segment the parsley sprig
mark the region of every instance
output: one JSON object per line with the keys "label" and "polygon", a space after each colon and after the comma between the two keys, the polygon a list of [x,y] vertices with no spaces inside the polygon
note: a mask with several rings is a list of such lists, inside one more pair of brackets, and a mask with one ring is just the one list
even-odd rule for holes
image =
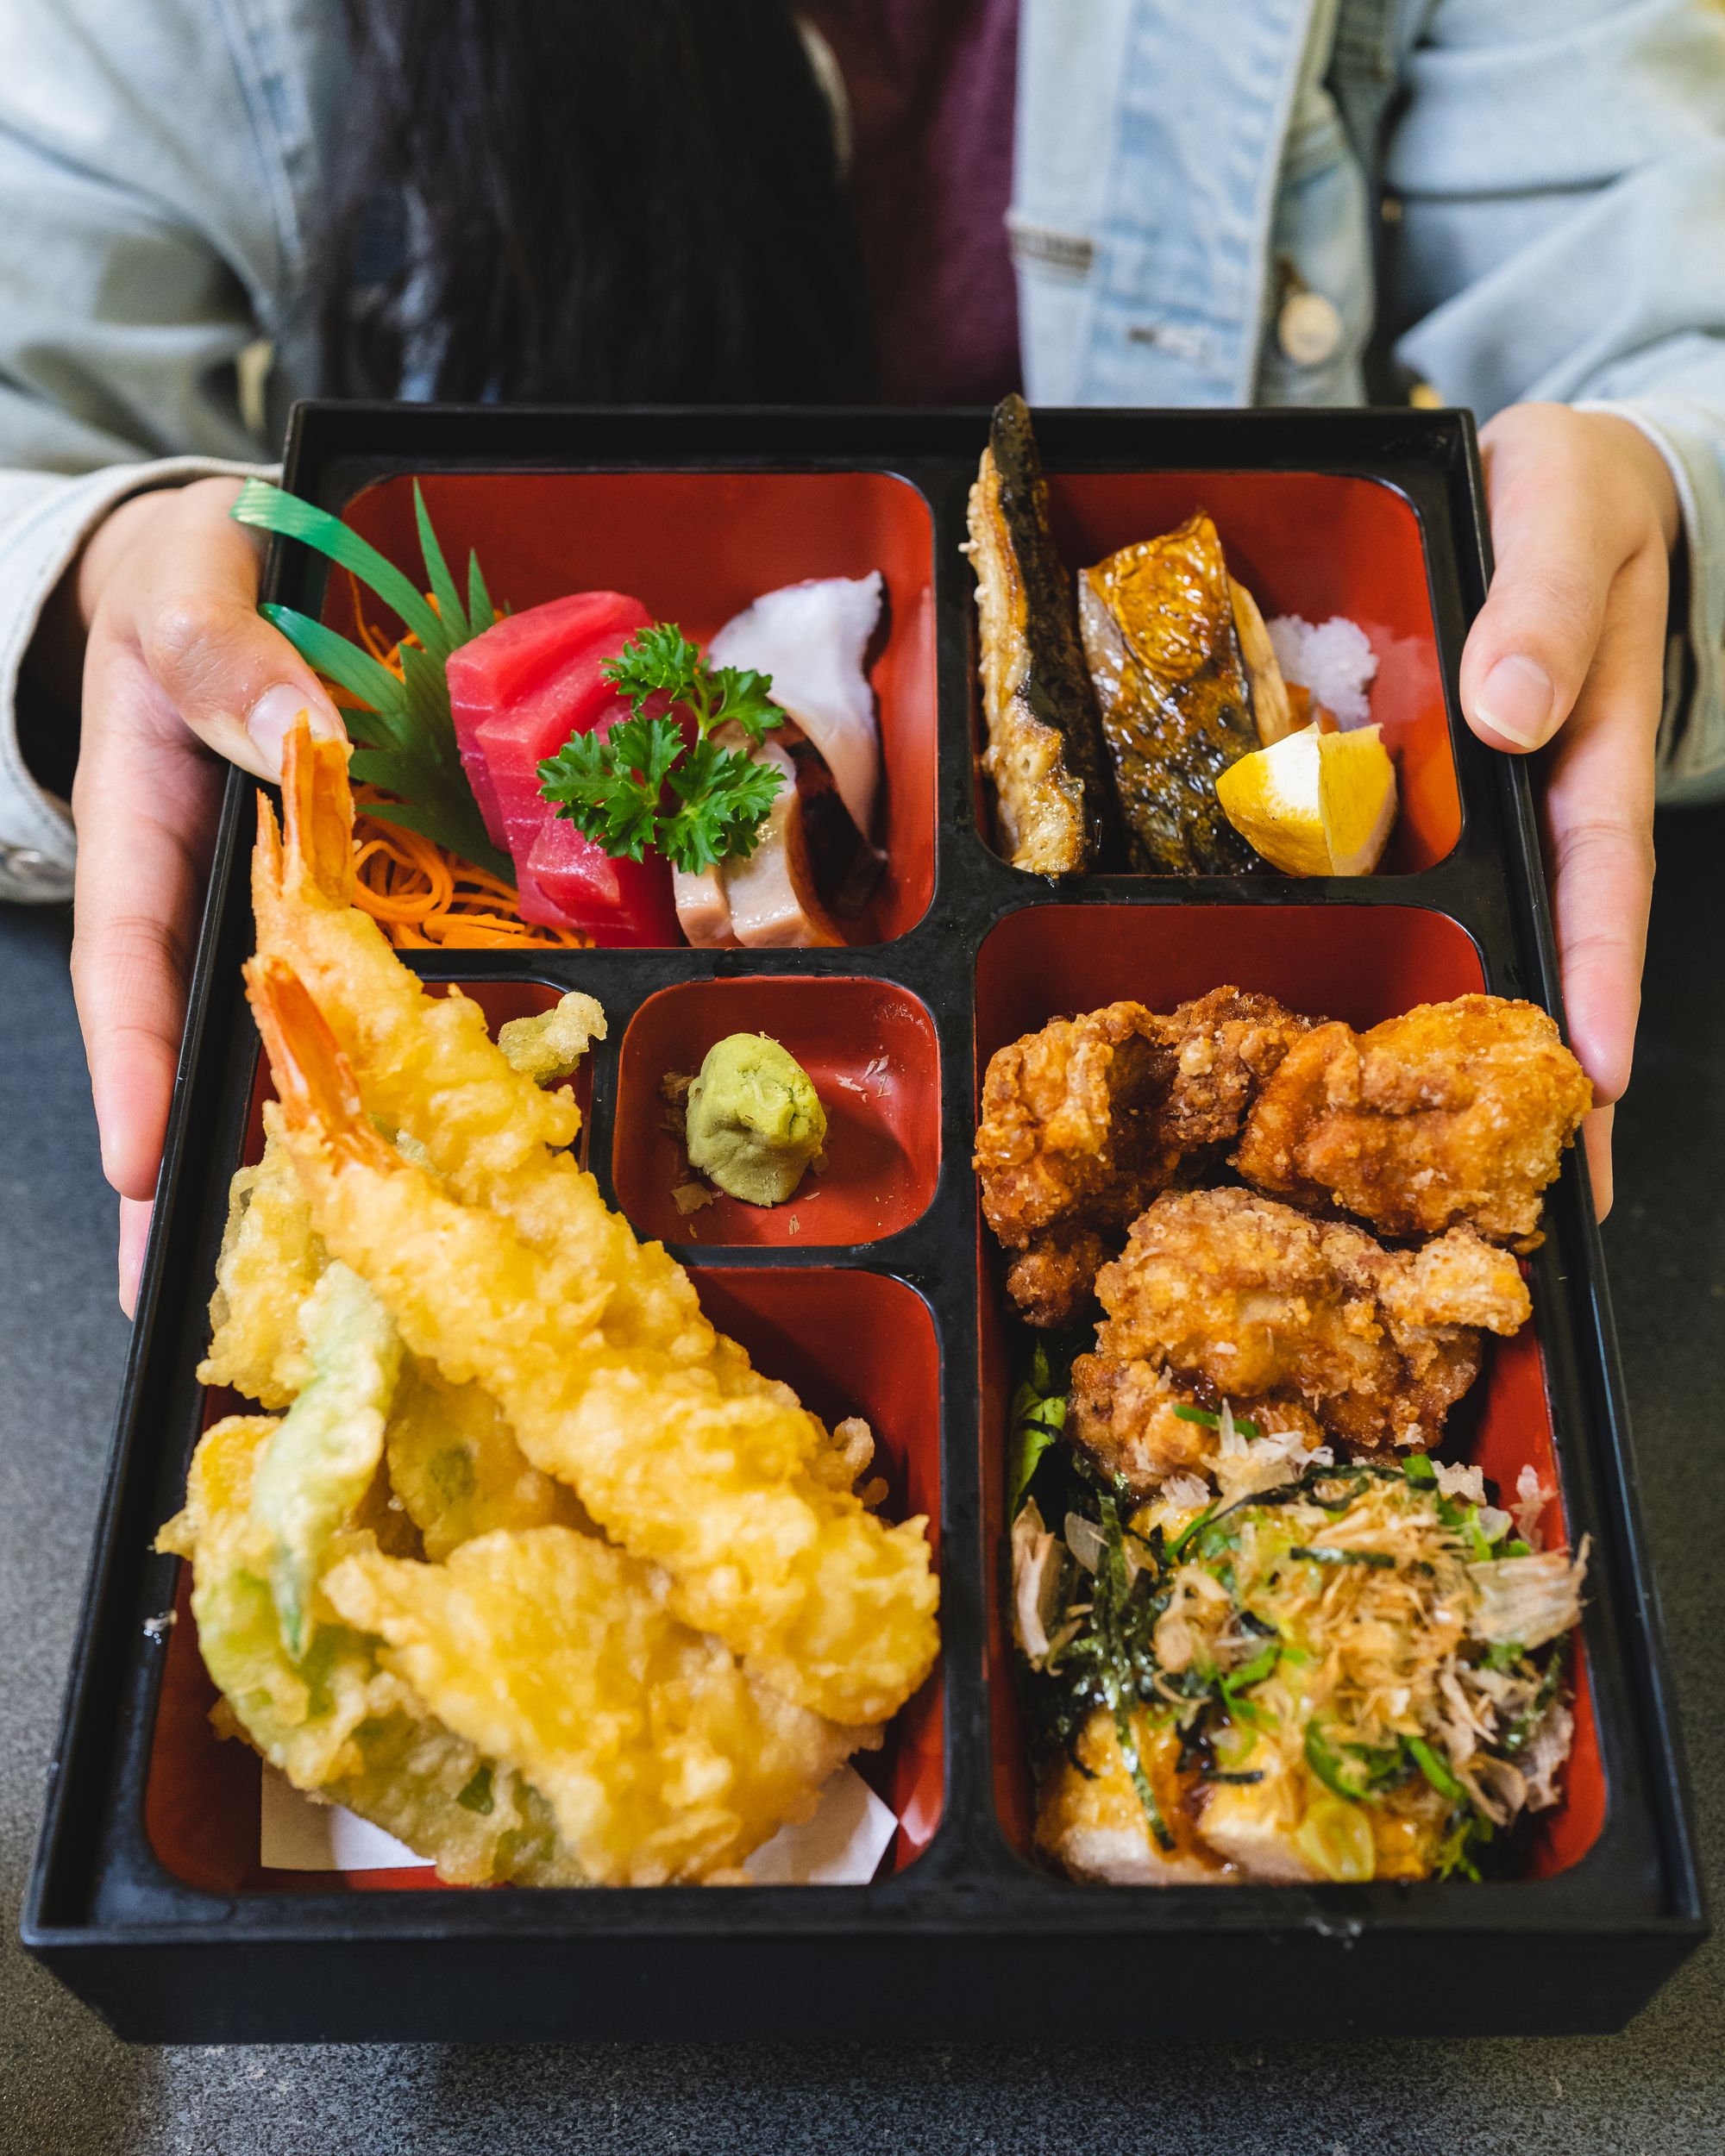
{"label": "parsley sprig", "polygon": [[[722,725],[735,724],[752,745],[782,722],[783,713],[768,699],[772,677],[755,671],[712,667],[675,624],[660,622],[640,631],[603,672],[630,702],[631,716],[613,724],[605,738],[580,731],[538,768],[543,795],[610,856],[639,862],[649,848],[688,874],[751,854],[782,783],[781,774],[739,749],[723,747],[712,737]],[[667,709],[680,706],[694,719],[695,739]]]}

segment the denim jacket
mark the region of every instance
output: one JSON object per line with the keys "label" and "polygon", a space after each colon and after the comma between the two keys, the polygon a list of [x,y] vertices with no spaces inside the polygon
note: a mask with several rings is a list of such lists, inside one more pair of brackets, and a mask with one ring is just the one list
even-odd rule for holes
{"label": "denim jacket", "polygon": [[[1666,799],[1725,792],[1725,11],[1716,0],[1022,0],[1013,236],[1028,393],[1047,404],[1347,404],[1397,378],[1485,415],[1527,397],[1606,405],[1640,424],[1667,458],[1681,498],[1687,539],[1688,617],[1675,623],[1659,764]],[[72,854],[68,816],[23,768],[11,717],[19,667],[42,605],[89,530],[125,495],[201,472],[257,469],[289,400],[314,385],[302,312],[347,70],[339,0],[9,0],[0,17],[0,897],[64,896]]]}

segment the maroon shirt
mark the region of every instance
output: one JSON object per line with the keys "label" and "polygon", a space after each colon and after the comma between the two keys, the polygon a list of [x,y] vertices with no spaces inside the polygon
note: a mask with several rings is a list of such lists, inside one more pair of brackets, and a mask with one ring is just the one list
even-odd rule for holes
{"label": "maroon shirt", "polygon": [[905,404],[991,403],[1021,383],[1016,288],[1006,221],[1012,188],[1019,0],[806,0],[805,11],[830,44],[844,78],[853,128],[850,186],[876,327],[879,397]]}

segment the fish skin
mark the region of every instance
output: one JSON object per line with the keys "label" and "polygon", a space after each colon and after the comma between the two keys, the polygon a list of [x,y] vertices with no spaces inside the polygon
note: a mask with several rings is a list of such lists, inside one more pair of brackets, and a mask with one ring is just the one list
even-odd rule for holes
{"label": "fish skin", "polygon": [[1116,812],[1093,691],[1076,631],[1073,584],[1049,528],[1046,487],[1027,408],[1022,398],[1013,394],[998,404],[969,509],[971,551],[982,611],[982,671],[988,739],[982,768],[994,784],[1000,830],[1014,868],[1051,876],[1070,876],[1107,866],[1117,843]]}
{"label": "fish skin", "polygon": [[1214,793],[1217,775],[1258,745],[1221,542],[1212,519],[1200,511],[1175,531],[1123,548],[1080,574],[1078,617],[1135,871],[1150,874],[1239,874],[1263,866],[1258,856],[1230,824]]}

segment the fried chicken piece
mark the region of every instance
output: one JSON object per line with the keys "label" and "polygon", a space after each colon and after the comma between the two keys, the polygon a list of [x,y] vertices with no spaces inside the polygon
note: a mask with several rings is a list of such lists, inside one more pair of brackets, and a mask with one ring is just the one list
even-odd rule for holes
{"label": "fried chicken piece", "polygon": [[1315,1022],[1292,1012],[1270,995],[1224,986],[1177,1006],[1168,1017],[1155,1021],[1173,1057],[1163,1124],[1170,1142],[1185,1153],[1201,1146],[1229,1143],[1235,1138],[1256,1095],[1282,1062],[1292,1044],[1310,1031]]}
{"label": "fried chicken piece", "polygon": [[1546,1012],[1526,1001],[1475,994],[1420,1006],[1358,1035],[1341,1023],[1316,1027],[1290,1048],[1251,1108],[1233,1165],[1256,1188],[1308,1206],[1338,1206],[1394,1236],[1433,1235],[1464,1222],[1489,1239],[1523,1250],[1536,1246],[1542,1197],[1593,1098],[1589,1082]]}
{"label": "fried chicken piece", "polygon": [[1157,1020],[1141,1004],[1125,1000],[1072,1019],[1058,1018],[996,1052],[988,1065],[975,1157],[986,1219],[1005,1248],[1024,1253],[1009,1274],[1009,1291],[1031,1323],[1060,1324],[1082,1308],[1097,1267],[1132,1220],[1169,1181],[1180,1156],[1160,1127],[1171,1062]]}
{"label": "fried chicken piece", "polygon": [[1092,1229],[1054,1230],[1033,1238],[1027,1248],[1015,1257],[1007,1270],[1006,1286],[1015,1307],[1025,1322],[1041,1329],[1054,1329],[1070,1323],[1079,1316],[1091,1295],[1097,1271],[1112,1256],[1119,1238],[1107,1239]]}
{"label": "fried chicken piece", "polygon": [[[1163,1426],[1153,1389],[1105,1365],[1139,1363],[1213,1388],[1237,1407],[1259,1401],[1301,1400],[1328,1435],[1355,1448],[1428,1447],[1439,1440],[1446,1411],[1473,1382],[1481,1361],[1479,1328],[1511,1335],[1530,1315],[1530,1300],[1515,1259],[1462,1226],[1418,1252],[1388,1251],[1358,1227],[1320,1221],[1247,1191],[1223,1189],[1163,1195],[1134,1224],[1123,1257],[1100,1272],[1096,1288],[1107,1314],[1085,1375],[1076,1434],[1106,1426],[1116,1445],[1157,1445]],[[1147,1427],[1129,1420],[1149,1402]]]}
{"label": "fried chicken piece", "polygon": [[1189,1153],[1232,1140],[1258,1087],[1308,1025],[1268,996],[1223,986],[1163,1017],[1126,1000],[1074,1018],[1057,1018],[994,1054],[987,1070],[975,1158],[988,1222],[1006,1249],[1018,1252],[1007,1282],[1019,1312],[1033,1326],[1057,1326],[1079,1315],[1089,1296],[1096,1271],[1137,1214],[1173,1180]]}
{"label": "fried chicken piece", "polygon": [[[1182,1474],[1203,1476],[1210,1470],[1220,1445],[1215,1426],[1180,1414],[1181,1407],[1218,1407],[1223,1395],[1212,1387],[1177,1382],[1168,1369],[1148,1360],[1127,1360],[1105,1353],[1080,1356],[1073,1361],[1067,1433],[1128,1496],[1151,1497],[1168,1478]],[[1250,1418],[1260,1432],[1296,1434],[1308,1451],[1325,1443],[1326,1432],[1313,1413],[1295,1396],[1252,1400]]]}

